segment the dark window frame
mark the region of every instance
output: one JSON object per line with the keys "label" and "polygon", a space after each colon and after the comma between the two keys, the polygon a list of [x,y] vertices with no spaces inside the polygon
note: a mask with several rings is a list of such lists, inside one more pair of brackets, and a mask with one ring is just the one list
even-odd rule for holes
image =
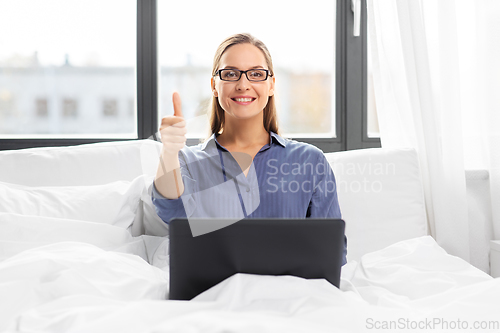
{"label": "dark window frame", "polygon": [[345,138],[344,136],[345,148],[341,150],[349,150],[381,147],[381,142],[379,138],[372,138],[368,137],[368,96],[367,91],[368,87],[367,48],[368,35],[367,30],[367,9],[366,0],[361,0],[361,11],[360,36],[353,36],[354,17],[351,8],[351,0],[340,0],[344,6],[341,10],[344,15],[344,29],[345,47],[344,45],[345,57],[343,67],[346,71],[345,79],[344,83],[346,88],[343,92],[345,95],[345,104],[343,112],[346,118],[343,123]]}
{"label": "dark window frame", "polygon": [[[351,8],[351,0],[337,0],[336,34],[336,128],[337,138],[294,138],[295,140],[309,143],[316,146],[326,153],[331,152],[367,148],[380,147],[380,138],[368,138],[367,123],[367,19],[366,0],[361,0],[361,22],[360,37],[353,36],[353,14]],[[157,48],[157,0],[137,0],[137,139],[150,139],[158,130],[158,91]],[[32,139],[0,139],[0,150],[19,149],[36,147],[57,146],[65,146],[112,141],[127,141],[131,138],[72,138],[34,138]],[[194,139],[188,139],[187,145],[197,144],[200,140]]]}

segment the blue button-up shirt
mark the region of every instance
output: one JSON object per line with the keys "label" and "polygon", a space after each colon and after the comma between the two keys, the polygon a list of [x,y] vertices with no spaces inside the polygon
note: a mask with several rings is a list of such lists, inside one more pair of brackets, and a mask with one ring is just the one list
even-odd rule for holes
{"label": "blue button-up shirt", "polygon": [[[342,218],[338,201],[334,174],[322,151],[313,145],[283,138],[274,132],[270,132],[270,144],[264,145],[252,160],[251,156],[241,153],[231,153],[218,142],[215,134],[202,144],[190,147],[184,147],[179,153],[181,172],[185,190],[179,199],[168,199],[163,197],[153,185],[152,200],[158,216],[167,223],[174,217],[195,218],[231,218],[235,219],[252,218]],[[250,167],[246,177],[237,160]],[[346,249],[344,255],[344,264],[346,259]]]}

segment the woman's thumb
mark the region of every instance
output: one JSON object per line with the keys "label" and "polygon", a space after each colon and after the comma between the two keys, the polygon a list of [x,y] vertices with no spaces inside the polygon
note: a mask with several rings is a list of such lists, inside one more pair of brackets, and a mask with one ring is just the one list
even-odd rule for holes
{"label": "woman's thumb", "polygon": [[172,96],[173,105],[174,109],[174,116],[181,117],[183,117],[181,102],[181,100],[180,96],[178,92],[174,92]]}

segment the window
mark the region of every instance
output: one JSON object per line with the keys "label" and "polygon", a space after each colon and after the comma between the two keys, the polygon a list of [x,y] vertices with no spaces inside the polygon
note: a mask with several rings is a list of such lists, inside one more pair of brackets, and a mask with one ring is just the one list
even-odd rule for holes
{"label": "window", "polygon": [[[331,0],[309,0],[306,6],[283,6],[283,3],[263,0],[254,0],[250,9],[246,3],[227,0],[218,0],[216,5],[212,2],[202,0],[185,2],[181,1],[158,0],[158,63],[160,68],[159,87],[159,118],[173,113],[171,95],[173,90],[178,90],[183,100],[183,112],[188,124],[188,137],[199,138],[207,135],[203,128],[209,129],[207,113],[211,98],[210,82],[213,57],[217,47],[225,38],[235,33],[248,32],[260,39],[266,44],[273,58],[276,82],[276,100],[280,130],[286,137],[336,137],[335,116],[335,58],[336,2]],[[186,24],[185,15],[171,15],[171,13],[189,13],[189,21],[197,24]],[[210,27],[210,33],[204,34],[200,39],[200,27]],[[181,34],[177,33],[180,26],[184,27]],[[175,52],[171,51],[175,44]],[[197,10],[193,11],[193,5]]]}
{"label": "window", "polygon": [[127,106],[128,104],[127,110],[128,108],[127,115],[130,118],[136,115],[136,102],[134,98],[129,98],[127,101]]}
{"label": "window", "polygon": [[77,109],[78,109],[78,105],[76,100],[67,98],[62,100],[62,114],[63,118],[76,118],[78,114]]}
{"label": "window", "polygon": [[15,100],[12,92],[8,90],[2,89],[0,92],[0,117],[4,119],[10,118],[14,115],[16,108],[16,106],[14,102]]}
{"label": "window", "polygon": [[[158,0],[22,0],[16,1],[0,0],[0,29],[11,32],[0,37],[0,149],[71,144],[150,137],[158,130],[160,117],[172,113],[171,92],[175,89],[180,91],[186,116],[190,119],[188,144],[194,144],[206,136],[207,122],[205,114],[210,100],[209,84],[212,57],[218,44],[230,34],[247,31],[264,41],[272,53],[277,77],[277,99],[280,127],[285,136],[313,144],[326,152],[379,146],[373,112],[369,112],[366,35],[366,0],[361,0],[361,36],[353,37],[353,14],[350,0],[312,0],[297,6],[274,7],[273,2],[254,2],[268,14],[261,17],[262,23],[252,25],[245,18],[230,26],[221,24],[220,13],[245,12],[248,8],[226,0],[196,1],[197,10],[193,11],[194,2]],[[33,113],[33,100],[45,96],[47,117],[32,129],[20,125],[22,121],[31,125],[30,117],[42,117],[44,107],[42,101]],[[211,29],[210,33],[201,31],[202,21]]]}
{"label": "window", "polygon": [[116,117],[118,114],[117,100],[113,99],[104,99],[102,102],[102,112],[105,117]]}
{"label": "window", "polygon": [[[94,138],[98,140],[106,137],[129,139],[138,137],[136,118],[132,117],[118,119],[122,126],[109,123],[101,124],[101,96],[135,96],[136,84],[136,42],[137,0],[20,0],[16,1],[0,0],[0,30],[10,32],[0,35],[0,88],[4,94],[16,96],[17,104],[3,102],[3,114],[16,114],[8,123],[0,125],[0,138],[3,146],[13,139],[30,138],[30,144],[39,137],[42,144],[53,143],[46,138],[58,138],[62,140],[70,138]],[[116,102],[113,110],[112,102],[105,107],[107,113],[116,113]],[[30,118],[47,118],[44,122],[29,121]],[[78,126],[72,125],[77,120]]]}
{"label": "window", "polygon": [[37,98],[35,102],[36,112],[36,116],[42,118],[44,118],[48,116],[48,102],[46,98]]}

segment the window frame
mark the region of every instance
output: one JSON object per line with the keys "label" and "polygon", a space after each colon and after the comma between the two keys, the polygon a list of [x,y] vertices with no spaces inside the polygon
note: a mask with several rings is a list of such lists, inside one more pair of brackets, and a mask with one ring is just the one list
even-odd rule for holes
{"label": "window frame", "polygon": [[[347,88],[346,95],[346,99],[347,103],[346,108],[346,146],[345,150],[349,150],[369,148],[377,148],[381,147],[381,143],[380,138],[368,137],[368,63],[367,59],[368,53],[367,8],[366,0],[361,0],[361,12],[360,33],[360,37],[353,37],[353,29],[354,19],[352,13],[349,15],[346,10],[346,25],[348,32],[346,37],[347,41],[347,53],[346,66],[347,70],[346,83]],[[350,0],[348,5],[350,10]],[[361,94],[362,98],[357,97]]]}
{"label": "window frame", "polygon": [[[351,0],[337,0],[336,35],[336,114],[336,130],[337,136],[333,138],[292,138],[292,139],[312,144],[326,153],[331,152],[356,149],[380,147],[380,139],[368,137],[367,118],[367,18],[366,0],[361,0],[361,22],[360,37],[353,36],[353,14],[351,8]],[[38,138],[16,139],[0,139],[0,150],[5,150],[53,146],[65,146],[114,141],[125,141],[151,138],[158,130],[158,88],[157,31],[157,0],[137,0],[137,59],[136,76],[137,138]],[[187,145],[194,145],[199,143],[199,139],[187,139]]]}

